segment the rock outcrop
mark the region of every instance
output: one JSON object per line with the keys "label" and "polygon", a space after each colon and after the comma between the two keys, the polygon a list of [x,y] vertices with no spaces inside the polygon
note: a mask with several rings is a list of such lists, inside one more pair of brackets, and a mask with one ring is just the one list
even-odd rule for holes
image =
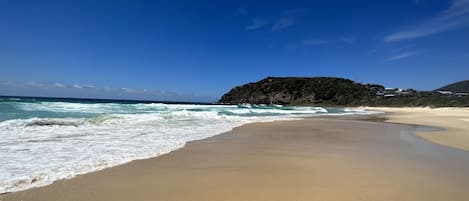
{"label": "rock outcrop", "polygon": [[218,103],[227,104],[238,104],[242,103],[259,104],[278,104],[301,105],[310,105],[314,104],[321,105],[366,105],[375,98],[375,93],[366,86],[356,83],[351,80],[341,78],[325,77],[315,77],[311,78],[295,77],[268,77],[257,82],[235,87],[221,97]]}

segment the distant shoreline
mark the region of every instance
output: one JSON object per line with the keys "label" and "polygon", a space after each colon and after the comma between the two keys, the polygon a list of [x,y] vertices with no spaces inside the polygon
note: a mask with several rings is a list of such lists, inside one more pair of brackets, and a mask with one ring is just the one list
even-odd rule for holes
{"label": "distant shoreline", "polygon": [[0,95],[0,99],[3,98],[15,98],[34,99],[37,101],[58,101],[60,100],[73,102],[74,101],[78,102],[83,101],[91,103],[111,103],[115,102],[124,103],[155,103],[176,104],[191,104],[210,105],[214,103],[204,102],[197,102],[175,101],[167,101],[151,100],[147,100],[125,99],[109,99],[87,98],[82,98],[64,97],[60,97],[30,96],[16,96]]}
{"label": "distant shoreline", "polygon": [[[112,103],[116,102],[121,103],[127,103],[131,104],[138,103],[153,103],[176,104],[186,104],[209,105],[238,105],[236,104],[228,104],[216,102],[201,102],[179,101],[171,101],[149,100],[127,99],[110,99],[88,98],[60,97],[33,96],[20,96],[0,95],[0,100],[3,98],[16,98],[33,100],[38,101],[58,101],[77,102],[100,103]],[[300,106],[311,107],[319,107],[342,108],[348,108],[346,107],[354,108],[367,107],[371,108],[376,107],[399,108],[421,108],[425,107],[434,108],[462,108],[458,106],[400,106],[396,106],[364,105],[344,105],[322,104],[284,104],[281,106],[295,106],[302,107]],[[251,104],[250,102],[245,104]],[[469,107],[462,107],[464,108],[469,108]],[[258,104],[252,104],[255,105],[260,105]],[[264,105],[269,105],[268,103]]]}

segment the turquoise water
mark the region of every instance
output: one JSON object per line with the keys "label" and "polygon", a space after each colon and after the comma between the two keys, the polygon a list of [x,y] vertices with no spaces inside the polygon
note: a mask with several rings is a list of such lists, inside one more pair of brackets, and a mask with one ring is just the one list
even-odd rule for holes
{"label": "turquoise water", "polygon": [[[117,112],[124,113],[135,113],[144,112],[138,106],[142,104],[149,104],[154,102],[146,101],[120,100],[85,99],[59,98],[29,97],[0,97],[0,121],[11,119],[21,119],[37,117],[46,118],[50,117],[53,118],[78,117],[91,117],[100,114]],[[91,111],[94,107],[98,110]]]}
{"label": "turquoise water", "polygon": [[187,142],[206,138],[228,131],[233,128],[247,123],[295,119],[311,116],[326,115],[366,114],[370,113],[362,110],[338,108],[304,107],[295,107],[275,105],[219,105],[184,103],[158,103],[143,101],[35,98],[13,97],[0,97],[0,159],[0,193],[20,190],[49,184],[54,181],[121,164],[134,160],[158,156],[183,147]]}

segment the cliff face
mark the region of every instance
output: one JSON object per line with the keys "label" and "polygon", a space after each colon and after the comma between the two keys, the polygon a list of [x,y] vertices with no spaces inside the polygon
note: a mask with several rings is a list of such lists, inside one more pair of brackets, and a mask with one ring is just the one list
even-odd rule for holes
{"label": "cliff face", "polygon": [[281,78],[275,77],[268,77],[257,82],[235,87],[221,97],[218,103],[229,104],[249,103],[254,104],[282,104],[305,105],[311,104],[328,105],[366,105],[375,98],[375,94],[367,87],[356,83],[350,80],[341,78],[321,77],[308,78],[290,77]]}

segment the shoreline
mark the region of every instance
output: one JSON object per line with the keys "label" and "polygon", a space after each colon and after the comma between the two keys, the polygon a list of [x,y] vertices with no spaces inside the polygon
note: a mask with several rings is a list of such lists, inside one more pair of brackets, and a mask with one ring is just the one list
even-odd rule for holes
{"label": "shoreline", "polygon": [[[84,172],[77,173],[64,177],[57,179],[50,180],[46,183],[42,182],[37,182],[36,178],[20,180],[17,184],[23,185],[24,184],[28,184],[29,181],[32,181],[30,185],[26,186],[19,187],[14,189],[9,189],[12,191],[0,191],[0,195],[28,190],[28,189],[44,187],[52,184],[55,182],[63,180],[72,179],[78,176],[88,174],[106,169],[115,167],[136,161],[140,160],[144,160],[159,157],[169,153],[182,148],[186,145],[182,145],[177,148],[169,151],[164,151],[164,153],[160,153],[146,157],[137,157],[127,161],[123,163],[117,164],[107,165],[104,167],[98,167],[95,169]],[[292,121],[301,120],[305,118],[316,118],[327,117],[338,118],[346,116],[360,116],[377,115],[373,112],[357,111],[348,111],[345,113],[336,113],[320,114],[317,116],[311,116],[307,117],[303,116],[295,117],[287,117],[276,119],[266,119],[257,121],[245,122],[244,124],[232,127],[231,126],[231,130],[226,131],[215,132],[218,133],[205,138],[192,140],[185,142],[185,144],[195,141],[204,140],[211,137],[228,133],[234,129],[245,125],[252,124],[267,122],[288,121]],[[356,112],[356,114],[352,114],[351,112]],[[341,108],[344,109],[351,109],[349,108]]]}
{"label": "shoreline", "polygon": [[416,131],[416,135],[424,139],[437,144],[469,152],[469,126],[466,125],[469,123],[469,108],[424,108],[420,107],[412,108],[407,107],[403,108],[379,107],[361,107],[364,109],[385,112],[387,119],[385,122],[392,123],[397,123],[411,125],[416,125],[434,127],[442,128],[442,130],[428,132],[424,131]]}
{"label": "shoreline", "polygon": [[[82,175],[69,179],[56,181],[51,185],[0,195],[0,200],[93,200],[120,199],[112,196],[114,188],[120,189],[119,195],[124,199],[153,200],[157,198],[168,200],[219,200],[224,198],[221,194],[200,190],[201,186],[216,188],[226,193],[233,192],[245,193],[246,197],[240,197],[231,200],[284,200],[292,196],[298,200],[306,200],[317,199],[334,200],[333,188],[345,189],[345,195],[365,194],[369,198],[380,198],[369,190],[355,189],[352,184],[342,185],[340,177],[330,181],[324,175],[335,177],[329,170],[339,175],[354,178],[351,180],[372,189],[376,182],[390,182],[395,188],[399,182],[388,173],[397,171],[414,181],[420,184],[426,178],[401,166],[408,166],[412,169],[422,165],[414,162],[409,164],[405,162],[407,157],[416,157],[402,155],[400,148],[411,149],[405,143],[414,143],[421,148],[437,153],[441,152],[453,154],[464,159],[469,159],[454,150],[436,145],[408,134],[409,141],[404,143],[394,133],[398,131],[412,130],[412,126],[391,124],[362,120],[351,117],[342,118],[315,117],[301,120],[246,124],[224,133],[204,139],[188,142],[185,147],[157,157],[133,161],[125,164]],[[412,186],[403,185],[420,193],[414,193],[399,187],[399,193],[405,193],[405,197],[393,197],[396,192],[383,189],[373,189],[397,200],[432,200],[431,192]],[[462,170],[445,171],[442,167],[434,167],[432,171],[447,174],[459,182],[460,175],[451,172],[461,172]],[[322,187],[317,182],[303,181],[301,177],[311,177],[310,171],[330,188]],[[297,191],[281,184],[298,185],[288,177],[293,177],[303,182]],[[260,196],[242,185],[252,187],[272,196]],[[389,141],[384,141],[373,133],[380,132],[383,128]],[[469,195],[456,191],[452,197],[455,201]],[[447,186],[436,185],[447,196],[451,190]],[[271,189],[251,185],[250,182],[269,186]],[[370,181],[364,178],[374,176],[382,179]],[[274,184],[272,178],[278,179],[281,188]],[[364,173],[358,169],[368,169],[372,174]],[[424,160],[423,164],[432,164],[431,160]],[[309,189],[309,185],[323,190]],[[315,197],[307,192],[312,191],[316,193]],[[344,135],[351,132],[355,133],[353,136]],[[423,187],[435,188],[422,183]],[[351,170],[343,167],[356,167]],[[306,194],[299,197],[298,192]],[[290,171],[297,168],[297,173]],[[382,168],[388,172],[378,171]],[[345,200],[362,200],[357,198]],[[198,164],[202,161],[209,164]],[[363,178],[352,176],[356,174]],[[340,200],[346,197],[336,197]],[[387,158],[381,159],[384,154]]]}
{"label": "shoreline", "polygon": [[[310,118],[314,119],[317,118],[329,118],[327,117],[336,118],[346,117],[348,116],[354,119],[360,116],[371,116],[378,115],[372,112],[368,114],[363,113],[351,114],[350,113],[346,114],[339,114],[341,113],[333,114],[320,114],[319,116],[301,117],[292,117],[280,119],[274,119],[254,122],[250,122],[242,124],[243,125],[233,127],[230,131],[223,131],[219,133],[206,138],[193,140],[185,142],[185,144],[178,148],[155,156],[145,157],[139,157],[129,161],[120,164],[98,168],[98,169],[90,171],[83,173],[79,173],[69,177],[63,177],[65,178],[55,180],[50,183],[45,184],[33,185],[29,187],[18,190],[3,192],[0,193],[0,199],[2,195],[19,192],[26,191],[30,189],[39,188],[45,187],[51,185],[56,182],[72,179],[79,176],[93,173],[105,170],[105,169],[112,168],[124,165],[131,163],[135,161],[144,160],[160,157],[167,154],[177,150],[182,149],[188,144],[194,142],[201,141],[220,135],[228,134],[237,128],[252,124],[259,124],[266,123],[295,121],[302,120]],[[370,118],[366,117],[364,118]]]}

